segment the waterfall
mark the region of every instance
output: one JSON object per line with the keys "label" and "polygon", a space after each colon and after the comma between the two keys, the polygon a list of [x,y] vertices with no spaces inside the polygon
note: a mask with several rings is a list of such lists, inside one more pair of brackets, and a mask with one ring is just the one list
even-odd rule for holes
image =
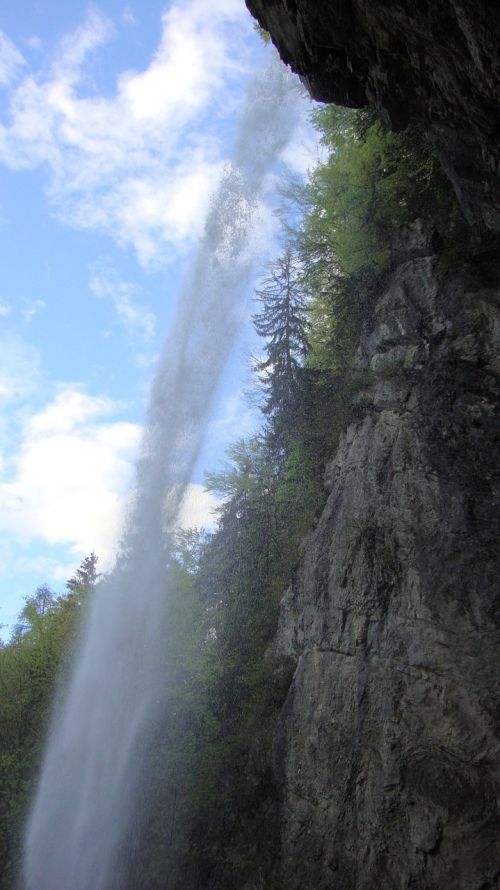
{"label": "waterfall", "polygon": [[28,821],[24,854],[24,885],[27,890],[111,890],[120,887],[119,866],[124,839],[133,825],[134,801],[140,779],[148,727],[154,723],[162,707],[161,631],[167,586],[166,531],[173,526],[202,443],[214,394],[237,331],[255,260],[249,245],[262,183],[292,133],[298,104],[296,81],[277,59],[251,83],[240,122],[232,164],[227,168],[208,215],[205,230],[180,294],[175,319],[161,357],[152,388],[137,476],[135,500],[127,522],[116,570],[100,586],[92,604],[71,677],[53,715],[39,782]]}

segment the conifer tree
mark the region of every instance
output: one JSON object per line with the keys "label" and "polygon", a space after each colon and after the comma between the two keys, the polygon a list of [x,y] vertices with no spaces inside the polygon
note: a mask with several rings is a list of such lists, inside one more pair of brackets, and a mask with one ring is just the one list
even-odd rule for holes
{"label": "conifer tree", "polygon": [[66,586],[72,595],[76,598],[78,602],[84,601],[94,589],[102,573],[97,572],[97,566],[98,558],[94,551],[89,556],[84,558],[81,563],[75,574],[66,582]]}
{"label": "conifer tree", "polygon": [[255,295],[261,306],[261,311],[253,316],[253,323],[258,334],[266,340],[265,358],[255,362],[255,369],[259,375],[265,396],[263,412],[269,419],[267,434],[270,440],[274,439],[279,450],[286,450],[289,438],[289,430],[295,426],[298,414],[299,380],[301,371],[308,348],[305,312],[306,308],[301,281],[300,267],[296,255],[288,248],[268,268],[268,273]]}

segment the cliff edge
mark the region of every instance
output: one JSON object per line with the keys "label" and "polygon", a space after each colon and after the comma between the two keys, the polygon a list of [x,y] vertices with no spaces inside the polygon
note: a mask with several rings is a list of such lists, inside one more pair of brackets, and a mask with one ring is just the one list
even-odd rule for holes
{"label": "cliff edge", "polygon": [[500,17],[495,0],[476,0],[472,3],[449,0],[416,3],[411,0],[320,0],[246,0],[247,7],[269,33],[283,60],[299,74],[315,99],[353,107],[375,107],[392,128],[401,129],[410,124],[419,124],[438,152],[444,167],[452,180],[464,213],[473,226],[500,231]]}

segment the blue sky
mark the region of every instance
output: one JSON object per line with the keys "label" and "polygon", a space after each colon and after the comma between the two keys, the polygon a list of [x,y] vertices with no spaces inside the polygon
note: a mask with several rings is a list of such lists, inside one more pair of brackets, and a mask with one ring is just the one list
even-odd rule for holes
{"label": "blue sky", "polygon": [[[243,0],[179,0],[175,2],[122,3],[112,0],[96,5],[56,0],[18,3],[6,0],[0,13],[0,585],[0,623],[12,624],[27,595],[44,582],[60,590],[83,556],[95,549],[105,569],[112,565],[122,516],[133,486],[134,466],[150,379],[191,252],[201,231],[208,204],[230,155],[232,139],[246,84],[270,51],[257,36]],[[256,418],[241,395],[248,382],[248,355],[256,347],[249,325],[241,337],[219,395],[206,446],[186,505],[184,524],[207,524],[211,500],[201,487],[205,468],[214,468],[229,442],[251,430]],[[315,145],[306,121],[307,104],[304,100],[304,115],[281,163],[299,173],[313,164]],[[267,183],[268,205],[260,222],[263,262],[278,237],[271,209],[274,182]]]}

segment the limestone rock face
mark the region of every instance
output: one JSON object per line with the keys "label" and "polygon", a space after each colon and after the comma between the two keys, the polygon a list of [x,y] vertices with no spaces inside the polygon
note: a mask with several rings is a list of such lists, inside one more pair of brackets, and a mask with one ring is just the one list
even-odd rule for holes
{"label": "limestone rock face", "polygon": [[348,428],[328,469],[329,498],[298,573],[283,599],[276,651],[297,658],[296,672],[279,722],[275,751],[276,775],[282,789],[282,851],[280,885],[288,890],[492,890],[500,885],[499,813],[500,769],[498,723],[500,663],[498,568],[498,433],[494,420],[498,402],[499,270],[493,257],[479,254],[450,272],[432,252],[425,228],[418,222],[406,236],[409,249],[377,303],[372,331],[364,337],[359,360],[368,381],[356,399],[357,419]]}
{"label": "limestone rock face", "polygon": [[391,126],[397,129],[412,123],[420,124],[440,153],[443,164],[453,182],[465,213],[471,223],[498,231],[500,227],[500,17],[496,0],[438,0],[419,2],[412,0],[263,0],[246,0],[248,8],[270,34],[282,57],[303,79],[316,99],[354,107],[373,106],[380,110]]}

